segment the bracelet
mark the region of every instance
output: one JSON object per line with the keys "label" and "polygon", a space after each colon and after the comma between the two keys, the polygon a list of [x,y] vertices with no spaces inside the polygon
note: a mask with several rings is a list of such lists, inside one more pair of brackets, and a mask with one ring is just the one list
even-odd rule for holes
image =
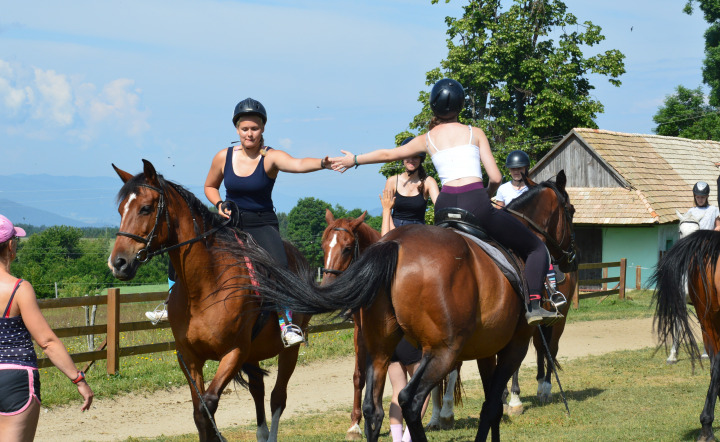
{"label": "bracelet", "polygon": [[357,160],[357,155],[354,155],[354,164],[356,169],[359,165],[358,161]]}
{"label": "bracelet", "polygon": [[80,371],[78,372],[78,376],[74,379],[72,381],[73,384],[77,384],[85,380],[85,376],[84,372]]}
{"label": "bracelet", "polygon": [[320,166],[321,164],[321,169],[325,169],[325,160],[323,157],[321,160]]}
{"label": "bracelet", "polygon": [[217,207],[218,212],[220,211],[220,207],[219,207],[223,202],[223,200],[218,201],[215,205],[216,209]]}

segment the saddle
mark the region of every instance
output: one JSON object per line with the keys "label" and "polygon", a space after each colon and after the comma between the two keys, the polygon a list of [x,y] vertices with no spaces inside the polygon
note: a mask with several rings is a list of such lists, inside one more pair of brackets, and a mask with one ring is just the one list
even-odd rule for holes
{"label": "saddle", "polygon": [[[527,291],[527,287],[525,279],[521,277],[522,269],[520,262],[512,252],[494,239],[481,227],[478,218],[468,211],[460,208],[447,208],[436,211],[435,216],[435,226],[453,229],[459,234],[472,240],[486,252],[501,270],[508,280],[513,288],[525,302]],[[557,313],[558,308],[567,302],[563,294],[559,292],[550,293],[549,285],[546,281],[546,295]],[[565,279],[565,275],[554,266],[556,277],[556,284],[562,283]],[[548,255],[551,260],[548,250]]]}
{"label": "saddle", "polygon": [[473,214],[466,210],[459,208],[447,208],[436,211],[435,216],[435,225],[441,227],[453,229],[459,234],[470,239],[483,249],[497,265],[508,280],[515,291],[521,296],[523,300],[526,298],[527,288],[525,280],[520,276],[522,273],[522,267],[514,255],[505,247],[494,239],[485,231],[480,226],[479,220]]}

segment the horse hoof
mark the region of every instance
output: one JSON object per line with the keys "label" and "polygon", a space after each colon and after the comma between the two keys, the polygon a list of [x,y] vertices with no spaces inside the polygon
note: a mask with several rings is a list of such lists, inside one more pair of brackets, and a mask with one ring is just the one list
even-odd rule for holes
{"label": "horse hoof", "polygon": [[672,365],[677,363],[677,359],[668,359],[667,361],[666,359],[666,364],[668,365]]}
{"label": "horse hoof", "polygon": [[524,407],[521,405],[517,406],[508,406],[507,416],[515,416],[522,415],[524,412]]}
{"label": "horse hoof", "polygon": [[362,440],[363,436],[362,431],[357,423],[356,422],[346,433],[345,441],[346,440]]}
{"label": "horse hoof", "polygon": [[545,394],[538,394],[537,397],[538,402],[541,404],[549,403],[551,401],[552,397],[551,395]]}
{"label": "horse hoof", "polygon": [[425,428],[425,431],[438,431],[441,429],[440,426],[439,422],[435,421],[435,422],[432,421],[428,423]]}
{"label": "horse hoof", "polygon": [[454,424],[455,420],[453,415],[449,417],[441,417],[440,420],[440,429],[443,430],[450,430],[454,428]]}

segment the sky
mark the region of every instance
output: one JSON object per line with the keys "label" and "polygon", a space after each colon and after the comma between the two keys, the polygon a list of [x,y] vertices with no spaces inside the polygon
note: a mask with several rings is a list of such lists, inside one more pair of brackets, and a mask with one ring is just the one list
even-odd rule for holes
{"label": "sky", "polygon": [[[133,174],[142,171],[141,159],[149,159],[165,177],[186,186],[204,201],[203,186],[213,155],[238,138],[230,121],[235,104],[248,96],[260,100],[268,111],[265,142],[296,157],[339,156],[341,148],[356,153],[394,146],[394,135],[406,129],[420,109],[418,94],[431,88],[425,84],[425,72],[437,67],[447,54],[445,16],[461,17],[464,1],[396,0],[312,0],[204,1],[174,0],[106,2],[0,1],[0,175],[25,174],[114,177],[111,163]],[[652,117],[664,100],[679,84],[693,88],[701,86],[705,23],[700,12],[690,16],[682,13],[685,0],[605,0],[598,2],[567,0],[568,9],[582,22],[588,20],[601,27],[606,40],[600,45],[584,49],[585,57],[615,48],[626,55],[622,87],[611,86],[604,77],[589,77],[596,88],[593,95],[606,109],[595,121],[602,130],[652,134]],[[380,165],[367,165],[341,174],[325,170],[308,174],[279,174],[273,196],[278,212],[288,212],[300,198],[313,197],[349,208],[377,209],[385,178],[379,174]],[[58,192],[78,196],[77,204],[113,205],[116,189],[107,190],[111,196],[97,201],[82,199],[84,189],[46,189],[45,193]],[[48,195],[23,194],[23,202],[30,206]]]}

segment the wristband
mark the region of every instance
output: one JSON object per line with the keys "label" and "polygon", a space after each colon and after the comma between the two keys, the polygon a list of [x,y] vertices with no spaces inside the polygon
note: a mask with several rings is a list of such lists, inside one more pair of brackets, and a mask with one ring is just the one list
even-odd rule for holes
{"label": "wristband", "polygon": [[321,169],[325,169],[325,160],[323,157],[321,160],[320,166],[321,164]]}
{"label": "wristband", "polygon": [[357,155],[354,155],[354,164],[356,169],[359,165],[358,161],[357,160]]}
{"label": "wristband", "polygon": [[80,382],[85,380],[85,376],[84,372],[80,371],[78,372],[78,376],[74,379],[72,381],[73,384],[77,384]]}

